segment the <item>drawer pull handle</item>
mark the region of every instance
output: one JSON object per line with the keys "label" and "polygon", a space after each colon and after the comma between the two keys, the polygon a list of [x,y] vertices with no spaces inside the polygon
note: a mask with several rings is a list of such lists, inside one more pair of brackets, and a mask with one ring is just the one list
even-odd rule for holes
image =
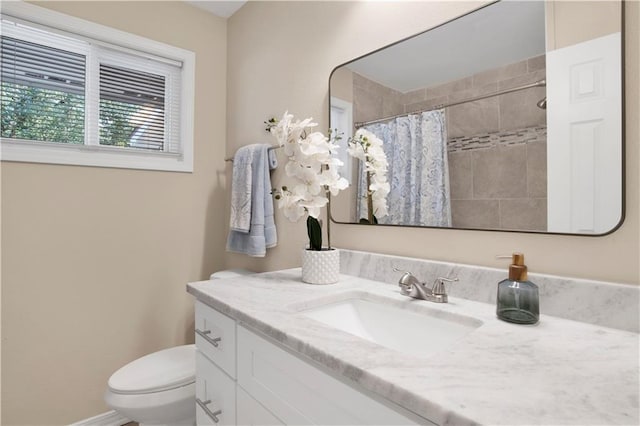
{"label": "drawer pull handle", "polygon": [[222,410],[218,410],[214,412],[213,412],[206,406],[212,402],[211,400],[202,401],[198,398],[196,398],[196,402],[215,423],[218,423],[219,421],[218,415],[222,414]]}
{"label": "drawer pull handle", "polygon": [[211,330],[205,330],[203,331],[195,328],[195,332],[215,347],[218,347],[221,340],[221,337],[212,338],[208,335],[211,333]]}

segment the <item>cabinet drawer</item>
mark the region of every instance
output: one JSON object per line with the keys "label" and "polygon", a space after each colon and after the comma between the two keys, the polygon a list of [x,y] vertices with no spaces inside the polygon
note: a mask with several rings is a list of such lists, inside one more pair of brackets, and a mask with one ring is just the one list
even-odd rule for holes
{"label": "cabinet drawer", "polygon": [[198,349],[223,370],[232,377],[236,378],[236,325],[234,320],[218,312],[212,308],[196,300],[195,305],[195,332],[196,330],[195,342]]}
{"label": "cabinet drawer", "polygon": [[198,350],[196,354],[196,420],[198,426],[205,425],[236,425],[236,415],[235,382],[226,375]]}
{"label": "cabinet drawer", "polygon": [[285,425],[274,414],[269,411],[248,394],[240,387],[238,385],[236,393],[237,403],[237,425],[244,425],[255,426],[262,425]]}
{"label": "cabinet drawer", "polygon": [[[387,424],[402,425],[418,423],[352,388],[348,385],[309,364],[243,327],[238,326],[238,383],[252,396],[286,424],[306,425],[310,424],[325,425],[362,425],[371,424],[382,425]],[[429,424],[423,418],[421,423]]]}

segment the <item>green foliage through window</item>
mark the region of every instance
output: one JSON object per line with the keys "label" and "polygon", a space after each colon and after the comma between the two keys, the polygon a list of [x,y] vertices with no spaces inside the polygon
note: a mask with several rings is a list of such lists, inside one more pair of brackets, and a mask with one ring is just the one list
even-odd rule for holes
{"label": "green foliage through window", "polygon": [[[1,96],[1,134],[3,138],[76,144],[84,144],[85,105],[84,96],[58,91],[3,82]],[[140,126],[134,123],[144,107],[142,106],[102,99],[100,103],[100,144],[114,146],[144,148],[132,141],[132,137],[140,132]]]}
{"label": "green foliage through window", "polygon": [[3,138],[7,138],[77,144],[84,144],[85,105],[84,96],[65,92],[4,82],[2,82],[1,95],[1,134]]}
{"label": "green foliage through window", "polygon": [[100,99],[100,145],[107,145],[125,147],[129,147],[131,138],[137,128],[131,122],[131,118],[137,113],[140,108],[139,106],[110,100]]}

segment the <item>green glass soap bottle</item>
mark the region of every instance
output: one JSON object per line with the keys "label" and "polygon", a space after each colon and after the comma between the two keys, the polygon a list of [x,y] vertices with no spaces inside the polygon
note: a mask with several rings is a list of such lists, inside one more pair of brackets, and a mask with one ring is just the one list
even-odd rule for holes
{"label": "green glass soap bottle", "polygon": [[499,319],[509,322],[520,324],[534,324],[538,322],[539,318],[539,297],[538,286],[528,280],[527,273],[527,267],[524,263],[524,254],[514,252],[512,256],[498,256],[498,258],[512,258],[512,263],[509,268],[509,278],[499,282],[497,293],[497,304],[496,313]]}

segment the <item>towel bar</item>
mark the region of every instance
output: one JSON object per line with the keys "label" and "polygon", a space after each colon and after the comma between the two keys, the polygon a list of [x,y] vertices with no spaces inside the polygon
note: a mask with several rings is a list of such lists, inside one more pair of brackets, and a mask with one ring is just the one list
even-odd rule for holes
{"label": "towel bar", "polygon": [[[283,147],[281,146],[274,146],[267,149],[270,151],[275,149],[279,149]],[[233,157],[229,157],[224,159],[225,162],[233,162]]]}

